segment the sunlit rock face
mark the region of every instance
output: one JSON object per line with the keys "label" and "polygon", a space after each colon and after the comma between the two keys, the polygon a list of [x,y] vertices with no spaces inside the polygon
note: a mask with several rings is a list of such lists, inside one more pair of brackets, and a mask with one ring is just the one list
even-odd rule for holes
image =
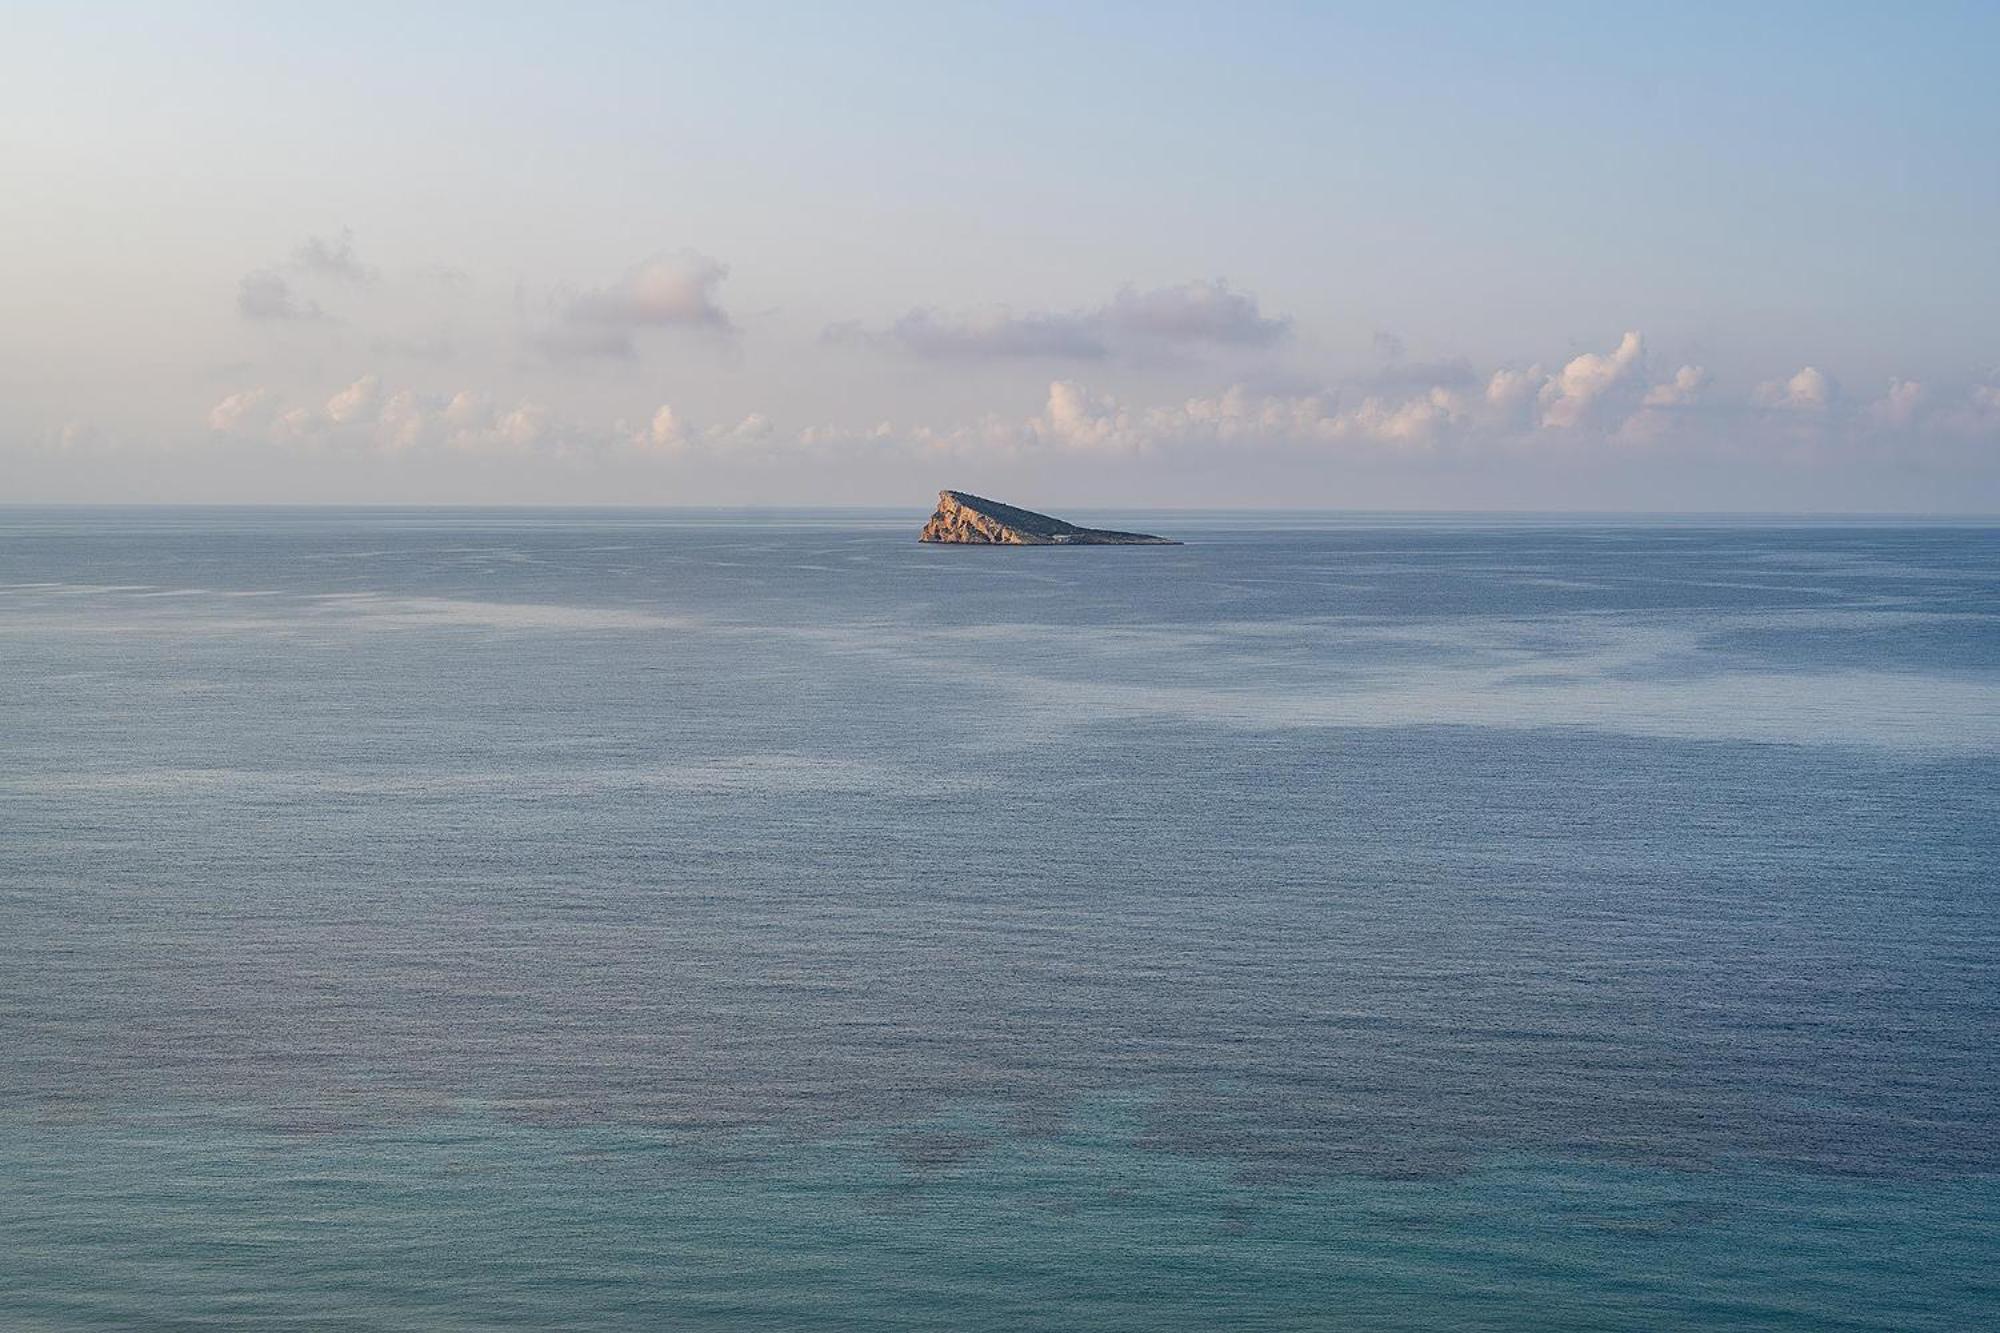
{"label": "sunlit rock face", "polygon": [[1180,544],[1172,539],[1145,534],[1084,528],[1046,515],[958,491],[940,491],[938,507],[920,533],[919,541],[930,543],[1002,545]]}

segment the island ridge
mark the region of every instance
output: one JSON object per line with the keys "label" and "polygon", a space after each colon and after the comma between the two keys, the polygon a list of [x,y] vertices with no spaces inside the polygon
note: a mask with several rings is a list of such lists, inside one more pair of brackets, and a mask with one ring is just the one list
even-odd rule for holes
{"label": "island ridge", "polygon": [[919,542],[945,544],[1022,545],[1179,545],[1178,540],[1152,535],[1081,527],[1056,518],[962,492],[947,489],[940,492],[937,508],[920,533]]}

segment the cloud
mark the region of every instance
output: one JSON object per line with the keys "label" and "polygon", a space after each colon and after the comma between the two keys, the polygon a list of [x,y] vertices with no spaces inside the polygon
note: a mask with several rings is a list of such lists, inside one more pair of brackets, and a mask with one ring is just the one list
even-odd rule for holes
{"label": "cloud", "polygon": [[1901,378],[1892,378],[1883,398],[1870,405],[1869,414],[1871,419],[1881,426],[1892,429],[1907,428],[1916,420],[1927,396],[1925,386],[1917,381]]}
{"label": "cloud", "polygon": [[914,308],[880,330],[872,331],[855,322],[832,325],[823,333],[823,341],[879,346],[930,359],[1037,359],[1087,361],[1195,347],[1265,348],[1285,338],[1291,321],[1263,314],[1256,298],[1219,280],[1141,291],[1128,285],[1101,306],[1078,311],[1016,313],[1005,307],[952,315],[930,308]]}
{"label": "cloud", "polygon": [[800,442],[821,449],[864,447],[874,451],[899,443],[919,454],[943,454],[968,457],[1053,452],[1114,457],[1210,447],[1300,449],[1346,446],[1386,453],[1426,452],[1450,433],[1480,418],[1479,400],[1442,385],[1402,399],[1370,394],[1343,408],[1338,394],[1257,394],[1238,384],[1220,393],[1153,407],[1133,407],[1072,380],[1051,381],[1040,412],[1016,421],[992,415],[962,426],[898,428],[888,421],[858,432],[820,427],[799,433]]}
{"label": "cloud", "polygon": [[1627,417],[1614,434],[1621,442],[1651,445],[1662,443],[1688,423],[1691,414],[1701,409],[1710,386],[1710,376],[1704,367],[1683,364],[1670,380],[1654,384],[1641,397],[1637,410]]}
{"label": "cloud", "polygon": [[1806,413],[1821,413],[1827,409],[1833,397],[1835,387],[1824,374],[1812,366],[1805,366],[1788,379],[1768,381],[1758,385],[1754,399],[1759,405],[1779,410]]}
{"label": "cloud", "polygon": [[294,250],[289,266],[296,271],[358,285],[373,282],[377,275],[376,271],[360,261],[355,251],[352,230],[344,228],[336,237],[329,239],[311,235]]}
{"label": "cloud", "polygon": [[260,322],[319,322],[329,318],[317,303],[301,295],[280,269],[308,277],[325,278],[356,285],[373,282],[376,272],[360,262],[354,250],[352,232],[344,228],[334,239],[310,236],[296,248],[286,264],[255,269],[239,280],[236,304],[240,316]]}
{"label": "cloud", "polygon": [[447,427],[460,428],[474,425],[489,418],[492,412],[490,402],[485,396],[469,390],[459,390],[448,402],[440,414],[440,419]]}
{"label": "cloud", "polygon": [[1199,343],[1265,348],[1287,336],[1290,319],[1263,316],[1255,297],[1233,289],[1219,279],[1141,292],[1129,286],[1122,289],[1097,316],[1114,335],[1177,344]]}
{"label": "cloud", "polygon": [[487,397],[468,390],[443,398],[407,388],[388,390],[378,375],[364,374],[316,404],[284,405],[272,389],[260,387],[233,393],[216,404],[207,415],[210,428],[222,433],[282,444],[394,453],[433,448],[472,452],[496,450],[522,451],[544,443],[552,423],[548,412],[526,401],[508,409],[496,408]]}
{"label": "cloud", "polygon": [[251,272],[240,279],[236,302],[238,311],[245,318],[260,321],[290,321],[299,322],[320,321],[327,318],[317,304],[299,297],[284,277],[273,270],[265,269]]}
{"label": "cloud", "polygon": [[258,387],[229,395],[217,403],[208,414],[208,424],[214,431],[235,432],[270,421],[275,409],[276,394],[268,388]]}
{"label": "cloud", "polygon": [[536,339],[545,352],[555,356],[629,359],[636,355],[636,333],[647,328],[678,328],[719,333],[734,332],[734,324],[717,299],[717,290],[730,271],[726,265],[691,250],[676,255],[657,257],[635,266],[612,285],[582,294],[563,307],[557,326]]}
{"label": "cloud", "polygon": [[1691,365],[1682,365],[1671,380],[1651,387],[1640,402],[1643,407],[1661,409],[1691,406],[1696,402],[1709,382],[1709,375],[1704,368]]}
{"label": "cloud", "polygon": [[774,440],[775,432],[771,421],[762,413],[750,413],[733,425],[721,424],[699,427],[692,426],[670,405],[662,404],[646,424],[635,429],[620,424],[613,433],[626,447],[643,455],[681,457],[700,452],[725,456],[749,450],[760,450]]}
{"label": "cloud", "polygon": [[731,325],[728,317],[715,301],[715,289],[728,274],[727,266],[692,251],[677,256],[650,260],[633,268],[615,285],[580,297],[570,309],[574,319],[617,327],[686,325],[726,329]]}
{"label": "cloud", "polygon": [[1473,418],[1467,399],[1447,386],[1435,386],[1425,393],[1398,401],[1374,397],[1367,398],[1348,416],[1330,418],[1318,435],[1328,439],[1354,438],[1402,446],[1429,446],[1448,431]]}
{"label": "cloud", "polygon": [[825,336],[828,341],[858,341],[890,346],[921,357],[941,359],[1036,358],[1095,360],[1109,356],[1110,348],[1100,332],[1081,316],[1032,314],[1017,317],[1005,308],[953,317],[931,309],[912,309],[878,334],[870,334],[853,324],[834,325]]}
{"label": "cloud", "polygon": [[431,407],[420,395],[410,390],[401,390],[390,396],[381,406],[377,414],[377,420],[388,446],[398,451],[413,449],[421,445],[431,422]]}
{"label": "cloud", "polygon": [[1503,368],[1494,372],[1488,381],[1483,396],[1487,406],[1508,419],[1524,419],[1545,380],[1542,368],[1538,364],[1523,370]]}
{"label": "cloud", "polygon": [[575,421],[529,399],[506,403],[471,388],[435,395],[367,374],[294,403],[263,386],[232,392],[208,410],[208,425],[218,434],[308,450],[405,455],[681,462],[762,468],[927,460],[1094,459],[1116,464],[1147,457],[1183,460],[1266,457],[1375,463],[1430,458],[1445,466],[1487,458],[1559,461],[1566,467],[1589,467],[1613,446],[1721,459],[1736,456],[1800,466],[1876,452],[1914,459],[2000,445],[2000,384],[1983,383],[1949,391],[1898,378],[1874,404],[1848,404],[1816,368],[1732,392],[1700,366],[1686,365],[1651,383],[1640,371],[1640,336],[1632,332],[1609,350],[1572,357],[1558,369],[1504,367],[1482,376],[1453,361],[1435,381],[1393,388],[1370,380],[1298,391],[1259,389],[1240,383],[1170,402],[1133,401],[1073,377],[1054,377],[1034,405],[941,424],[808,425],[783,431],[761,412],[715,423],[696,423],[666,402],[633,421]]}
{"label": "cloud", "polygon": [[[2000,388],[1992,384],[1974,385],[1959,401],[1937,404],[1923,420],[1919,428],[1935,429],[1956,438],[1975,441],[1988,445],[2000,445]],[[1925,391],[1923,399],[1934,402],[1935,396]]]}
{"label": "cloud", "polygon": [[327,419],[336,424],[344,424],[362,417],[373,410],[380,396],[380,380],[376,375],[370,374],[361,377],[328,399],[323,408]]}
{"label": "cloud", "polygon": [[[1070,379],[1054,380],[1039,414],[1012,422],[992,415],[959,427],[916,427],[901,431],[887,422],[857,433],[819,427],[802,436],[820,448],[842,440],[855,444],[902,438],[919,450],[965,453],[1053,450],[1092,454],[1133,455],[1207,447],[1353,451],[1380,456],[1426,454],[1449,448],[1546,449],[1537,428],[1573,430],[1579,442],[1597,438],[1581,429],[1596,423],[1610,434],[1641,402],[1641,336],[1628,332],[1610,352],[1578,355],[1552,375],[1535,365],[1522,369],[1502,368],[1483,378],[1462,360],[1397,367],[1347,387],[1300,393],[1257,392],[1241,384],[1173,404],[1136,408]],[[1691,401],[1707,380],[1700,368],[1684,367],[1666,386],[1654,386],[1655,410],[1663,410],[1668,399]]]}
{"label": "cloud", "polygon": [[700,426],[687,422],[671,405],[661,404],[644,424],[636,427],[622,421],[595,424],[566,419],[544,405],[525,399],[507,406],[472,388],[442,395],[385,384],[379,375],[363,374],[321,400],[287,404],[269,387],[254,387],[229,394],[211,408],[206,418],[212,431],[231,437],[308,450],[391,455],[426,453],[438,456],[490,456],[607,457],[618,454],[673,457],[699,452],[738,457],[767,452],[777,438],[774,424],[763,413],[751,412],[737,421]]}
{"label": "cloud", "polygon": [[1150,439],[1136,430],[1131,419],[1113,399],[1093,394],[1082,386],[1070,381],[1051,382],[1042,418],[1031,424],[1031,428],[1069,448],[1096,451],[1132,452],[1147,447]]}
{"label": "cloud", "polygon": [[644,428],[631,432],[629,437],[634,447],[646,452],[677,453],[686,449],[691,441],[686,424],[671,405],[662,404]]}
{"label": "cloud", "polygon": [[65,421],[51,433],[51,442],[56,451],[62,453],[73,453],[97,450],[107,443],[106,437],[93,423],[79,419]]}
{"label": "cloud", "polygon": [[1215,396],[1198,397],[1135,414],[1125,442],[1128,448],[1147,450],[1205,445],[1307,447],[1347,444],[1401,450],[1428,449],[1449,432],[1476,419],[1479,403],[1452,386],[1436,385],[1408,395],[1363,394],[1348,406],[1338,394],[1258,395],[1236,385]]}
{"label": "cloud", "polygon": [[1626,384],[1638,373],[1643,352],[1643,340],[1638,332],[1627,332],[1610,354],[1587,353],[1574,358],[1544,384],[1538,395],[1542,410],[1542,423],[1545,427],[1563,429],[1576,427],[1592,415],[1595,406]]}
{"label": "cloud", "polygon": [[878,424],[854,431],[820,425],[799,433],[799,441],[819,450],[906,448],[917,454],[987,457],[1049,452],[1132,456],[1216,448],[1322,452],[1358,457],[1503,454],[1546,457],[1558,452],[1581,461],[1605,445],[1689,449],[1716,456],[1761,449],[1773,436],[1772,410],[1780,406],[1811,414],[1813,433],[1784,432],[1791,461],[1808,461],[1825,448],[1886,448],[1885,421],[1927,441],[2000,439],[2000,385],[1981,385],[1949,403],[1912,381],[1896,380],[1884,400],[1865,412],[1844,408],[1830,380],[1814,368],[1733,396],[1720,392],[1707,368],[1687,363],[1657,383],[1645,379],[1642,335],[1629,331],[1608,351],[1581,354],[1550,373],[1537,366],[1498,369],[1483,378],[1462,361],[1396,368],[1396,373],[1309,392],[1258,392],[1240,383],[1217,393],[1149,407],[1125,402],[1074,379],[1054,380],[1038,413],[1012,418],[991,414],[954,426]]}

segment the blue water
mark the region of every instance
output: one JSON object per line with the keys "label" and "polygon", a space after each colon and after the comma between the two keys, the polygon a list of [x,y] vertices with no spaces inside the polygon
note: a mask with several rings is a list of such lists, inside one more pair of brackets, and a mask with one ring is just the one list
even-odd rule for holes
{"label": "blue water", "polygon": [[984,550],[919,547],[912,514],[13,509],[0,512],[0,1318],[4,1328],[1970,1329],[2000,1320],[2000,529],[1980,525],[1073,514],[1188,538],[1186,547]]}

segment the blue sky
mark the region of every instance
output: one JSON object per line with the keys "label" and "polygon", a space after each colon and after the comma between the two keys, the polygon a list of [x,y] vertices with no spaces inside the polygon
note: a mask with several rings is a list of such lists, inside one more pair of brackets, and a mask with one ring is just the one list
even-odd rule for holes
{"label": "blue sky", "polygon": [[948,6],[152,6],[11,6],[0,79],[0,405],[0,499],[908,502],[950,483],[1056,500],[1412,507],[2000,509],[2000,98],[1991,75],[1996,6]]}

